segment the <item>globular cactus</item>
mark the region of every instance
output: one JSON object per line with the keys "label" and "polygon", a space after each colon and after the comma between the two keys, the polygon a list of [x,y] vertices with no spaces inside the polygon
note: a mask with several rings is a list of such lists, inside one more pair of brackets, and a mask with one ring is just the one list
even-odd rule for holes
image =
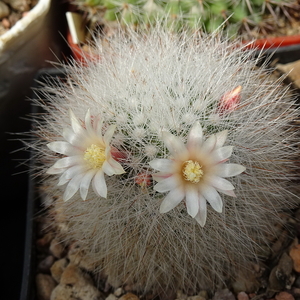
{"label": "globular cactus", "polygon": [[122,25],[137,27],[151,26],[159,20],[165,19],[165,23],[170,25],[174,29],[178,31],[185,29],[199,30],[199,28],[207,32],[213,32],[220,27],[224,27],[232,36],[241,35],[247,38],[251,38],[256,37],[257,31],[266,34],[277,29],[280,17],[290,21],[293,15],[299,11],[300,7],[296,0],[219,0],[215,1],[207,0],[172,0],[168,1],[156,0],[74,0],[73,2],[83,11],[88,12],[92,20],[101,24],[111,24],[111,22],[118,20]]}
{"label": "globular cactus", "polygon": [[284,223],[279,214],[296,206],[299,200],[294,191],[297,172],[295,161],[299,155],[297,132],[292,122],[298,117],[295,101],[280,79],[275,81],[266,72],[264,67],[257,68],[253,51],[246,51],[236,43],[231,43],[214,35],[208,36],[169,33],[159,28],[153,28],[146,34],[140,35],[130,31],[110,40],[109,45],[96,44],[98,56],[83,65],[75,62],[67,68],[69,74],[66,81],[47,87],[44,91],[47,101],[38,102],[46,111],[42,122],[39,114],[35,135],[40,138],[32,145],[37,151],[37,158],[41,163],[42,189],[54,199],[49,210],[62,241],[70,243],[76,242],[96,272],[101,273],[112,286],[127,284],[139,292],[181,289],[190,293],[202,288],[212,288],[237,274],[237,270],[246,269],[260,257],[267,257],[271,241],[276,238],[276,225]]}

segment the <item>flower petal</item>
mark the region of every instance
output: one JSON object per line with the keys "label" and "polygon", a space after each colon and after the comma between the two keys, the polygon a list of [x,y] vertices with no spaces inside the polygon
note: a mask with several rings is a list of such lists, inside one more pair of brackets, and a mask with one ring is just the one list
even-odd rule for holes
{"label": "flower petal", "polygon": [[153,176],[152,177],[155,181],[159,182],[171,176],[172,176],[172,174],[163,172],[159,172],[151,175]]}
{"label": "flower petal", "polygon": [[71,109],[70,108],[69,112],[71,123],[72,128],[75,134],[79,134],[83,133],[84,130],[79,121]]}
{"label": "flower petal", "polygon": [[83,145],[83,140],[81,136],[77,134],[75,134],[71,128],[67,127],[65,127],[62,134],[65,140],[71,144],[72,145],[82,150],[83,151],[86,145]]}
{"label": "flower petal", "polygon": [[58,183],[58,186],[63,185],[69,181],[75,176],[81,173],[83,173],[85,172],[85,168],[81,165],[75,165],[75,166],[68,168],[61,176]]}
{"label": "flower petal", "polygon": [[236,197],[236,196],[233,190],[225,190],[217,189],[217,191],[229,196],[237,198]]}
{"label": "flower petal", "polygon": [[82,199],[85,200],[87,196],[89,187],[92,179],[97,171],[98,170],[92,169],[88,171],[87,171],[81,181],[80,186],[80,194]]}
{"label": "flower petal", "polygon": [[76,164],[80,164],[82,161],[82,156],[78,155],[74,155],[76,156],[70,156],[62,158],[56,161],[54,165],[53,164],[53,168],[67,168],[72,166]]}
{"label": "flower petal", "polygon": [[228,132],[228,130],[224,130],[224,131],[219,132],[214,135],[216,135],[216,139],[217,139],[215,147],[218,148],[222,147],[224,144],[227,138]]}
{"label": "flower petal", "polygon": [[95,192],[98,195],[105,198],[107,197],[107,186],[106,184],[103,170],[101,168],[95,175],[92,181],[92,185]]}
{"label": "flower petal", "polygon": [[215,147],[217,140],[216,136],[214,134],[212,135],[203,143],[202,150],[206,152],[207,153],[211,153]]}
{"label": "flower petal", "polygon": [[89,108],[85,116],[85,125],[86,129],[90,136],[91,134],[92,136],[96,134],[94,128],[92,126],[92,121],[90,111],[90,110]]}
{"label": "flower petal", "polygon": [[54,168],[53,166],[49,168],[46,172],[47,174],[51,174],[51,175],[63,173],[67,168]]}
{"label": "flower petal", "polygon": [[206,199],[202,196],[201,195],[198,197],[199,209],[198,213],[195,217],[195,220],[199,223],[201,227],[205,227],[204,226],[206,222],[207,214],[207,208]]}
{"label": "flower petal", "polygon": [[201,126],[199,122],[196,122],[191,129],[188,135],[187,141],[187,145],[189,149],[192,148],[199,147],[202,145],[203,137],[203,131]]}
{"label": "flower petal", "polygon": [[162,202],[160,208],[160,213],[166,213],[173,209],[174,208],[183,200],[185,195],[182,189],[177,188],[169,192],[168,194]]}
{"label": "flower petal", "polygon": [[163,172],[170,172],[171,169],[174,162],[172,160],[168,159],[154,159],[148,163],[154,169]]}
{"label": "flower petal", "polygon": [[171,176],[159,182],[154,186],[154,190],[159,191],[157,192],[163,193],[172,190],[177,186],[178,186],[178,183],[175,177],[173,176]]}
{"label": "flower petal", "polygon": [[220,213],[222,212],[223,202],[219,194],[216,190],[216,189],[210,186],[206,186],[201,192],[201,193],[203,196],[210,204],[214,210]]}
{"label": "flower petal", "polygon": [[102,129],[103,123],[102,118],[101,120],[99,115],[95,117],[94,120],[94,128],[96,132],[97,136],[103,137],[102,136]]}
{"label": "flower petal", "polygon": [[230,177],[235,176],[245,171],[246,169],[245,167],[239,164],[220,164],[216,166],[216,175],[220,176],[221,177]]}
{"label": "flower petal", "polygon": [[212,156],[214,158],[215,162],[219,162],[223,161],[231,156],[233,150],[233,146],[226,146],[217,149],[213,151]]}
{"label": "flower petal", "polygon": [[72,178],[68,184],[64,193],[63,198],[64,201],[68,201],[70,198],[74,196],[74,195],[78,190],[80,186],[80,183],[84,175],[84,173],[80,174],[78,174],[74,177]]}
{"label": "flower petal", "polygon": [[209,176],[208,181],[209,179],[210,185],[211,185],[216,188],[223,190],[233,190],[234,188],[234,187],[231,182],[221,177],[215,176]]}
{"label": "flower petal", "polygon": [[166,146],[173,156],[174,155],[180,155],[182,158],[182,160],[186,160],[188,156],[188,151],[186,148],[186,147],[181,139],[166,131],[165,130],[162,134],[163,140],[166,145]]}
{"label": "flower petal", "polygon": [[197,214],[199,210],[199,204],[198,197],[199,199],[198,191],[195,189],[188,189],[186,192],[186,201],[187,211],[190,216],[194,218]]}
{"label": "flower petal", "polygon": [[111,165],[114,170],[114,174],[122,174],[126,173],[121,164],[112,158],[108,158],[110,159],[107,159],[107,162]]}
{"label": "flower petal", "polygon": [[116,128],[116,125],[112,125],[108,127],[105,133],[103,138],[105,145],[109,145],[109,144],[111,140],[113,135]]}
{"label": "flower petal", "polygon": [[115,174],[115,171],[113,167],[106,161],[105,160],[102,166],[102,168],[103,172],[109,176],[111,176]]}
{"label": "flower petal", "polygon": [[57,153],[63,154],[68,156],[75,155],[80,153],[80,150],[77,149],[69,143],[68,142],[60,141],[55,141],[57,142],[52,142],[47,144],[47,147],[51,150]]}

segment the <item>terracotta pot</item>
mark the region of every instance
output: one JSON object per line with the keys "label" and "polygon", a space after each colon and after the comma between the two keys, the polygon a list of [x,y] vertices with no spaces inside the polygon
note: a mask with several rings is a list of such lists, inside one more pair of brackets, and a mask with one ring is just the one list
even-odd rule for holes
{"label": "terracotta pot", "polygon": [[277,48],[295,45],[300,44],[300,35],[295,35],[291,36],[273,37],[262,39],[258,39],[252,42],[250,46],[252,49],[252,47],[262,49],[268,49]]}
{"label": "terracotta pot", "polygon": [[84,65],[86,62],[86,60],[96,60],[100,59],[100,56],[87,51],[82,47],[75,43],[74,43],[71,35],[69,31],[67,33],[67,39],[66,37],[69,46],[71,50],[72,57],[78,62],[82,63]]}

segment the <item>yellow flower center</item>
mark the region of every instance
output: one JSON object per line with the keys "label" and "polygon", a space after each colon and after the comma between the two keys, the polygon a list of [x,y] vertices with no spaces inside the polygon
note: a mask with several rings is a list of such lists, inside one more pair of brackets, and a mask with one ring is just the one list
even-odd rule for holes
{"label": "yellow flower center", "polygon": [[96,169],[97,168],[101,168],[103,164],[106,159],[105,153],[105,149],[98,146],[94,144],[91,145],[91,146],[87,148],[84,154],[84,160],[86,161],[90,168]]}
{"label": "yellow flower center", "polygon": [[203,176],[204,173],[203,172],[202,167],[197,161],[189,160],[185,162],[184,162],[183,166],[182,171],[183,176],[186,181],[189,181],[193,183],[198,183]]}

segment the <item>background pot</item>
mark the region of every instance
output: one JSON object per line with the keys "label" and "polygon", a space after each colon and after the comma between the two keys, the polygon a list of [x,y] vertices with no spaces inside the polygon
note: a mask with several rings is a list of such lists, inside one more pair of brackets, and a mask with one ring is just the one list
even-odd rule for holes
{"label": "background pot", "polygon": [[263,39],[259,39],[255,40],[252,44],[253,47],[261,49],[265,49],[285,47],[295,45],[300,45],[300,35],[294,35],[292,36],[272,37]]}

